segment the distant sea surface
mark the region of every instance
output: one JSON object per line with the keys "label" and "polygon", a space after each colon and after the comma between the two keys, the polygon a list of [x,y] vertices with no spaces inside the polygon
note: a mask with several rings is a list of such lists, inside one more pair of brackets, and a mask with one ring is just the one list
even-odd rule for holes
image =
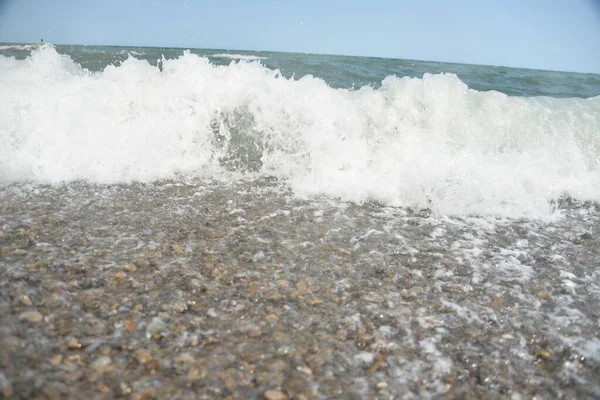
{"label": "distant sea surface", "polygon": [[[456,74],[471,89],[482,91],[495,90],[512,96],[526,96],[577,97],[586,98],[600,95],[600,75],[513,68],[498,66],[475,65],[395,59],[294,53],[192,49],[190,53],[206,58],[216,65],[228,65],[233,61],[258,61],[267,68],[279,70],[283,76],[299,78],[310,75],[323,79],[331,88],[359,88],[363,86],[379,87],[383,79],[389,76],[422,78],[425,73],[435,74],[446,73]],[[152,65],[156,65],[161,58],[172,59],[182,56],[184,49],[168,48],[56,45],[55,49],[59,53],[68,55],[84,68],[95,72],[102,71],[107,65],[118,64],[130,56],[148,61]],[[28,56],[37,45],[0,44],[0,54],[22,59]]]}

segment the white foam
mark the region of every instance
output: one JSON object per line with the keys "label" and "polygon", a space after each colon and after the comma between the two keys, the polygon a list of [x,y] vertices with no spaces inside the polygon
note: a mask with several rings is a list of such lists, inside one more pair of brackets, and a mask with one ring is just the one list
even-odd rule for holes
{"label": "white foam", "polygon": [[10,49],[19,50],[31,50],[35,48],[41,46],[37,44],[28,44],[26,45],[0,45],[0,50],[12,50]]}
{"label": "white foam", "polygon": [[140,52],[133,50],[128,50],[124,49],[119,51],[119,54],[129,54],[133,56],[142,56],[146,54],[144,52]]}
{"label": "white foam", "polygon": [[[565,194],[578,199],[600,201],[600,97],[589,99],[519,98],[496,93],[472,91],[453,74],[425,75],[422,79],[387,77],[379,90],[366,87],[356,91],[333,89],[317,78],[288,79],[258,64],[241,61],[227,66],[214,66],[205,58],[186,52],[177,59],[162,61],[162,70],[134,57],[98,73],[88,72],[50,46],[42,46],[24,60],[0,57],[0,180],[53,183],[83,179],[100,183],[149,181],[181,174],[218,178],[225,173],[221,161],[238,159],[241,173],[269,174],[288,180],[297,196],[327,195],[360,202],[373,199],[389,204],[427,207],[446,214],[481,214],[520,217],[544,217],[553,213],[549,201]],[[245,162],[244,151],[257,167],[244,169]]]}
{"label": "white foam", "polygon": [[235,60],[240,60],[251,61],[267,59],[267,57],[250,55],[235,54],[225,53],[220,53],[218,54],[213,54],[209,57],[216,58],[223,58]]}

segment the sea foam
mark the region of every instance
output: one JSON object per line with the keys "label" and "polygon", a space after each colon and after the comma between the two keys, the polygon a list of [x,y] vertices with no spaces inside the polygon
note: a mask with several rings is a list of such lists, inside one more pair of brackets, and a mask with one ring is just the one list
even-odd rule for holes
{"label": "sea foam", "polygon": [[177,59],[163,59],[157,67],[131,56],[121,64],[107,66],[102,72],[92,73],[48,45],[35,49],[25,61],[0,56],[0,182],[30,181],[51,184],[81,180],[103,183],[159,180],[179,175],[215,178],[251,175],[271,175],[287,181],[297,196],[330,196],[358,202],[376,200],[391,205],[432,208],[436,212],[451,214],[479,214],[515,217],[544,217],[553,214],[552,201],[565,195],[580,200],[600,201],[600,97],[586,99],[524,98],[471,90],[453,74],[426,74],[421,78],[386,77],[380,88],[334,89],[318,78],[288,79],[256,62],[239,61],[226,66],[215,66],[206,59],[187,52]]}

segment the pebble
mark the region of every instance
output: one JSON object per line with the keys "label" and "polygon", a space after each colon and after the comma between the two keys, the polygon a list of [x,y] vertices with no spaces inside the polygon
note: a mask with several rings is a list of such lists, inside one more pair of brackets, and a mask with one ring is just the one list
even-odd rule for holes
{"label": "pebble", "polygon": [[163,320],[159,317],[153,317],[152,321],[148,325],[146,330],[146,334],[148,338],[150,338],[157,334],[159,334],[163,333],[167,331],[167,326]]}
{"label": "pebble", "polygon": [[278,390],[268,390],[264,392],[264,397],[268,400],[285,400],[288,398],[285,394]]}
{"label": "pebble", "polygon": [[178,313],[182,313],[186,311],[188,307],[186,303],[183,301],[175,301],[172,305],[172,307],[171,307],[173,311]]}
{"label": "pebble", "polygon": [[268,321],[277,321],[279,319],[277,315],[273,314],[270,314],[265,317],[265,319]]}
{"label": "pebble", "polygon": [[23,313],[19,315],[19,320],[24,321],[26,321],[30,323],[37,323],[42,322],[43,318],[42,314],[36,311],[28,311]]}
{"label": "pebble", "polygon": [[51,364],[55,366],[60,365],[63,359],[63,356],[60,354],[56,354],[58,355],[54,355],[50,360]]}
{"label": "pebble", "polygon": [[309,284],[305,281],[301,281],[296,284],[296,288],[299,292],[303,293],[307,292],[309,288]]}
{"label": "pebble", "polygon": [[301,372],[305,374],[310,376],[313,373],[311,369],[305,366],[298,366],[296,369]]}
{"label": "pebble", "polygon": [[97,383],[96,386],[96,390],[102,393],[106,393],[110,391],[110,388],[104,384],[102,383]]}
{"label": "pebble", "polygon": [[214,308],[211,307],[207,312],[207,315],[212,318],[217,318],[218,316],[218,315],[214,309]]}
{"label": "pebble", "polygon": [[549,294],[545,290],[541,290],[537,292],[537,296],[543,299],[545,299],[549,298]]}
{"label": "pebble", "polygon": [[175,363],[186,364],[193,363],[195,359],[194,358],[190,353],[186,352],[175,357],[173,360]]}
{"label": "pebble", "polygon": [[185,250],[181,247],[175,244],[174,243],[171,247],[173,252],[173,254],[178,255],[182,254],[184,251]]}
{"label": "pebble", "polygon": [[150,352],[144,349],[139,349],[134,352],[134,354],[135,358],[142,364],[144,364],[148,362],[152,359],[151,354]]}
{"label": "pebble", "polygon": [[99,372],[101,372],[105,370],[112,362],[111,358],[107,356],[101,356],[95,361],[91,364],[91,367],[95,370]]}
{"label": "pebble", "polygon": [[269,368],[272,372],[281,372],[288,368],[286,367],[288,366],[286,362],[282,360],[277,360],[270,365]]}
{"label": "pebble", "polygon": [[114,274],[114,278],[118,280],[120,280],[124,279],[127,275],[126,273],[122,272],[118,272]]}
{"label": "pebble", "polygon": [[201,374],[199,369],[194,368],[189,371],[186,376],[186,380],[190,381],[194,381],[199,379]]}
{"label": "pebble", "polygon": [[82,347],[82,346],[76,338],[69,338],[67,342],[67,347],[72,350],[79,349]]}
{"label": "pebble", "polygon": [[137,271],[137,267],[133,264],[129,263],[123,266],[123,269],[129,272],[133,272]]}
{"label": "pebble", "polygon": [[31,300],[27,295],[23,295],[25,296],[22,296],[20,301],[21,303],[22,304],[26,306],[30,306],[32,305],[32,301]]}

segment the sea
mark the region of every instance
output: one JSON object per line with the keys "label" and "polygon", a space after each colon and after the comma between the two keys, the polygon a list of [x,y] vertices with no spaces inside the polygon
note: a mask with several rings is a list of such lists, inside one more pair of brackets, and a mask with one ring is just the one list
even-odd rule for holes
{"label": "sea", "polygon": [[[542,382],[556,388],[546,395],[565,395],[564,379],[581,388],[581,396],[599,396],[600,335],[600,75],[399,59],[255,51],[102,46],[32,45],[0,43],[0,232],[8,233],[36,221],[39,211],[72,227],[72,236],[84,229],[92,243],[95,237],[134,238],[138,250],[151,242],[145,239],[151,226],[169,233],[209,218],[224,242],[234,236],[245,243],[228,242],[227,252],[250,263],[287,263],[296,274],[327,276],[327,268],[344,269],[357,286],[365,264],[399,274],[397,285],[411,281],[407,294],[394,299],[400,302],[422,295],[428,299],[400,324],[410,337],[416,322],[431,317],[438,325],[437,334],[409,345],[421,350],[420,363],[397,368],[409,378],[429,370],[432,385],[427,394],[443,393],[442,375],[461,361],[451,355],[457,329],[444,330],[439,312],[452,313],[463,326],[466,345],[496,362],[505,356],[523,369],[507,372],[509,382],[518,382],[520,373],[540,377],[536,360],[547,361],[545,350],[532,350],[534,338],[545,337],[558,355]],[[111,228],[93,214],[110,203],[128,223]],[[507,328],[507,333],[491,344],[476,341],[468,331]],[[458,285],[466,297],[451,297],[443,288]],[[61,237],[44,238],[45,248],[60,247]]]}

